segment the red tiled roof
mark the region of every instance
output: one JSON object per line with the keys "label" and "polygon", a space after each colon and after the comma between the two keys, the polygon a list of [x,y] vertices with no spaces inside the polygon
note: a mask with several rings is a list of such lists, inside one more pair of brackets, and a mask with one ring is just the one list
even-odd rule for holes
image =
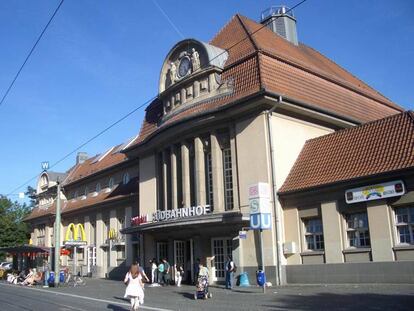
{"label": "red tiled roof", "polygon": [[403,109],[321,54],[304,44],[294,45],[276,34],[266,27],[251,35],[255,31],[263,26],[241,15],[235,15],[218,33],[209,43],[226,50],[229,54],[222,76],[222,80],[230,79],[234,81],[234,93],[223,98],[216,99],[180,113],[160,125],[157,123],[162,115],[162,106],[157,99],[146,108],[146,116],[141,127],[140,134],[131,146],[139,144],[146,140],[154,132],[175,121],[209,111],[220,106],[224,106],[244,97],[254,94],[263,89],[267,91],[276,93],[294,100],[302,101],[317,109],[322,109],[335,114],[362,122],[368,122],[403,111]]}
{"label": "red tiled roof", "polygon": [[[138,187],[139,181],[138,176],[130,180],[126,185],[120,184],[116,187],[110,192],[106,193],[102,191],[97,195],[93,196],[89,194],[85,199],[78,198],[75,200],[62,201],[61,209],[62,215],[73,211],[82,209],[90,207],[99,204],[107,203],[137,195],[138,191]],[[26,221],[42,217],[54,215],[56,211],[56,201],[47,208],[34,208],[29,216],[26,217],[25,220]]]}
{"label": "red tiled roof", "polygon": [[400,170],[414,167],[414,114],[411,110],[353,128],[343,130],[307,141],[279,192],[281,194],[303,190],[347,180]]}
{"label": "red tiled roof", "polygon": [[[106,156],[104,152],[104,154],[87,159],[86,161],[80,164],[75,165],[69,172],[67,177],[64,182],[65,185],[68,184],[97,172],[115,165],[122,162],[126,159],[126,155],[122,153],[118,152],[114,152],[117,148],[121,146],[121,144],[110,149],[110,150]],[[101,156],[102,158],[101,160],[97,161]]]}

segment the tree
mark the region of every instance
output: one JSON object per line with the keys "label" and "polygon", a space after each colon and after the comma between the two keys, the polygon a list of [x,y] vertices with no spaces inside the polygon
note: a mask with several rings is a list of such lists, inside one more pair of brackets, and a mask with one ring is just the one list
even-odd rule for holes
{"label": "tree", "polygon": [[13,202],[9,199],[4,196],[0,195],[0,247],[4,247],[27,244],[28,242],[29,227],[23,220],[30,212],[31,208],[25,204],[20,204],[17,202]]}
{"label": "tree", "polygon": [[30,201],[29,207],[30,206],[32,208],[36,205],[37,201],[36,189],[30,186],[28,186],[26,191],[25,194],[26,195],[29,197]]}

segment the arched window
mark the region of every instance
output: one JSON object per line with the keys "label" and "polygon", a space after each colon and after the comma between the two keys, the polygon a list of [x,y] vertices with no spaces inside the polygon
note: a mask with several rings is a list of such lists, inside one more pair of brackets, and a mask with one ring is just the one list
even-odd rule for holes
{"label": "arched window", "polygon": [[48,186],[48,179],[46,175],[42,175],[41,178],[40,182],[40,186],[43,188]]}
{"label": "arched window", "polygon": [[127,173],[126,172],[123,176],[123,184],[127,184],[130,180],[129,174]]}
{"label": "arched window", "polygon": [[78,191],[76,190],[73,197],[75,200],[78,196]]}
{"label": "arched window", "polygon": [[89,192],[89,189],[86,185],[84,192],[84,196],[87,197]]}
{"label": "arched window", "polygon": [[114,180],[112,176],[109,180],[108,187],[109,189],[113,189],[114,185]]}
{"label": "arched window", "polygon": [[101,185],[102,184],[98,183],[96,185],[96,190],[95,190],[98,194],[101,190]]}

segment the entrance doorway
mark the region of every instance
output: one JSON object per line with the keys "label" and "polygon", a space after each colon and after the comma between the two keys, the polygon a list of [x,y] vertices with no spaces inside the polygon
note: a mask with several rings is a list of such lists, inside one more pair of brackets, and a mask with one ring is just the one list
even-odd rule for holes
{"label": "entrance doorway", "polygon": [[213,272],[212,270],[213,281],[225,281],[225,264],[227,257],[232,255],[232,238],[213,238],[211,246],[212,246],[212,254],[214,257]]}

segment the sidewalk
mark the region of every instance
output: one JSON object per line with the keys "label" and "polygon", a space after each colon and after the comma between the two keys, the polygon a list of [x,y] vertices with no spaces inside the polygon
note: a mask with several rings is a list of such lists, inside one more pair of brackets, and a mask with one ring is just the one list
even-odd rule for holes
{"label": "sidewalk", "polygon": [[[175,286],[161,287],[145,287],[145,305],[139,310],[172,310],[176,311],[203,310],[221,310],[237,311],[250,310],[372,310],[411,310],[414,303],[414,285],[368,284],[361,285],[320,285],[288,286],[268,288],[266,294],[262,294],[262,288],[254,286],[246,288],[237,287],[233,290],[227,290],[220,286],[211,286],[210,288],[213,298],[206,300],[194,300],[194,286],[183,285],[179,288]],[[125,304],[129,302],[123,298],[125,286],[122,282],[102,279],[86,279],[87,285],[78,287],[64,287],[43,289],[37,286],[37,290],[49,292],[60,292],[70,296],[77,300],[82,296],[108,301],[118,306],[116,307],[111,304],[111,310],[124,311],[129,309]]]}

